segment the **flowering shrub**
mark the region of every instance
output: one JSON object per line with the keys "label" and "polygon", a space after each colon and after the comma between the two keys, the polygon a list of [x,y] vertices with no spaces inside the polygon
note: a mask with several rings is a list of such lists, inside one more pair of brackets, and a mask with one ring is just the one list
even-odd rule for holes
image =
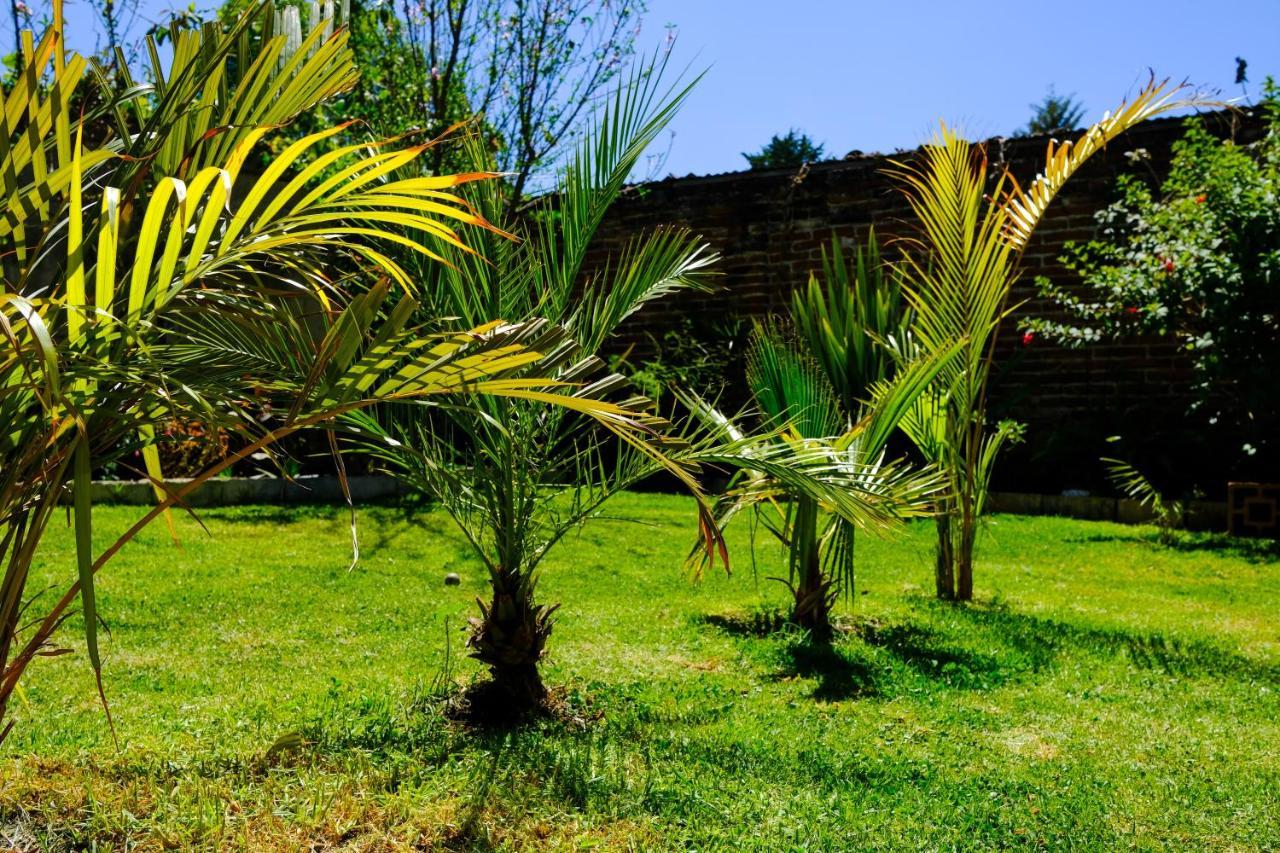
{"label": "flowering shrub", "polygon": [[1188,121],[1185,136],[1174,145],[1170,174],[1157,189],[1137,175],[1121,176],[1118,201],[1097,214],[1101,237],[1085,244],[1069,244],[1061,261],[1084,280],[1085,289],[1065,288],[1040,277],[1036,282],[1042,294],[1053,298],[1073,319],[1063,323],[1037,317],[1024,323],[1025,333],[1074,346],[1139,334],[1173,335],[1191,355],[1197,379],[1197,408],[1212,423],[1232,426],[1243,438],[1243,453],[1253,455],[1276,433],[1280,404],[1274,377],[1275,365],[1280,364],[1280,88],[1268,80],[1260,109],[1266,125],[1262,139],[1247,146],[1212,136],[1196,118]]}
{"label": "flowering shrub", "polygon": [[158,446],[162,469],[168,478],[194,478],[227,456],[229,438],[225,429],[210,430],[205,424],[195,420],[174,420],[166,423],[161,431]]}

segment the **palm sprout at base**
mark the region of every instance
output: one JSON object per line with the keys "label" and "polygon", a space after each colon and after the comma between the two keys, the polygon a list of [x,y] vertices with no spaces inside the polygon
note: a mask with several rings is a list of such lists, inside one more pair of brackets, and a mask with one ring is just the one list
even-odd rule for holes
{"label": "palm sprout at base", "polygon": [[1184,523],[1186,507],[1182,501],[1169,498],[1132,464],[1115,458],[1104,457],[1100,460],[1105,464],[1108,478],[1116,488],[1130,499],[1150,510],[1159,532],[1159,540],[1162,545],[1169,546],[1177,543],[1177,529]]}

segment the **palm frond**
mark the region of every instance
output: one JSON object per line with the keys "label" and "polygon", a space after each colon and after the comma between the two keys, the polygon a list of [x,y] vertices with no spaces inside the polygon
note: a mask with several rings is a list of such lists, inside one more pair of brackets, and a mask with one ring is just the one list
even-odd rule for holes
{"label": "palm frond", "polygon": [[894,361],[890,346],[905,346],[911,323],[911,313],[905,301],[898,273],[883,262],[878,240],[873,229],[864,244],[857,245],[850,257],[836,237],[823,250],[821,276],[811,273],[807,286],[796,290],[791,297],[789,317],[809,353],[819,361],[840,397],[842,408],[851,415],[856,412],[872,385],[889,377]]}
{"label": "palm frond", "polygon": [[1051,203],[1068,179],[1094,154],[1103,149],[1118,136],[1138,124],[1164,114],[1184,109],[1217,107],[1223,104],[1196,92],[1190,92],[1187,83],[1173,84],[1169,77],[1158,81],[1153,74],[1148,82],[1134,98],[1124,101],[1116,110],[1108,112],[1077,139],[1060,142],[1052,140],[1048,143],[1045,167],[1024,192],[1011,178],[1011,186],[1002,199],[1001,205],[1008,213],[1009,219],[1004,232],[1005,239],[1016,251],[1024,250],[1034,231]]}
{"label": "palm frond", "polygon": [[788,340],[787,331],[776,323],[762,323],[755,326],[747,353],[746,380],[757,406],[771,428],[793,433],[804,438],[828,438],[841,432],[848,426],[835,391],[821,367],[812,356],[798,348],[794,339]]}

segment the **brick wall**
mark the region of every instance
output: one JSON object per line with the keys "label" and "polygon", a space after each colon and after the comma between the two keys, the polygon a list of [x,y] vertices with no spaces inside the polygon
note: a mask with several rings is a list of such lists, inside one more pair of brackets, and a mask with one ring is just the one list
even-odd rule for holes
{"label": "brick wall", "polygon": [[[1091,161],[1055,202],[1025,255],[1025,272],[1015,292],[1015,300],[1026,300],[1001,335],[992,393],[994,411],[1029,423],[1028,442],[1012,452],[1001,468],[1001,487],[1037,491],[1102,487],[1100,455],[1116,449],[1103,440],[1113,434],[1125,435],[1127,451],[1148,464],[1216,489],[1225,479],[1226,456],[1215,460],[1196,420],[1188,416],[1190,367],[1171,342],[1159,339],[1100,344],[1075,351],[1036,341],[1024,348],[1015,326],[1021,316],[1055,314],[1053,306],[1037,298],[1033,282],[1037,274],[1070,283],[1057,261],[1066,240],[1089,240],[1095,234],[1094,212],[1112,200],[1116,175],[1135,168],[1160,174],[1166,169],[1171,143],[1181,135],[1182,119],[1166,119],[1137,127]],[[744,172],[705,177],[673,178],[634,189],[613,208],[600,233],[596,252],[616,251],[629,236],[660,224],[675,223],[695,229],[720,255],[721,290],[710,295],[684,294],[647,308],[626,327],[623,337],[642,348],[683,313],[703,321],[736,316],[759,316],[781,309],[793,288],[804,283],[834,232],[847,246],[864,238],[872,224],[886,243],[909,232],[908,211],[902,196],[884,172],[891,159],[910,158],[910,151],[892,157],[857,155],[795,171]],[[1007,161],[1019,182],[1031,181],[1044,160],[1045,138],[989,141],[992,161]],[[1246,117],[1215,113],[1204,118],[1215,131],[1246,138],[1257,132],[1257,123]],[[1150,158],[1136,162],[1125,154],[1145,148]],[[1187,452],[1196,453],[1197,471],[1186,466]]]}

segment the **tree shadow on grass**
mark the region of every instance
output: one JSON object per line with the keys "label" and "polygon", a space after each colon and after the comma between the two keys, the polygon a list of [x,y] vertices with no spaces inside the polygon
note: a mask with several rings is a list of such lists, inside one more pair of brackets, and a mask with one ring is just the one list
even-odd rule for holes
{"label": "tree shadow on grass", "polygon": [[778,633],[788,626],[788,614],[780,608],[759,608],[745,613],[735,612],[720,614],[705,614],[698,618],[700,622],[715,627],[728,634],[739,637],[767,637]]}
{"label": "tree shadow on grass", "polygon": [[1280,683],[1280,665],[1259,661],[1225,648],[1199,640],[1186,640],[1154,632],[1142,632],[1121,628],[1088,627],[1019,612],[1002,605],[972,605],[959,607],[939,603],[933,606],[948,608],[948,613],[968,623],[975,632],[985,632],[991,639],[1019,651],[1041,666],[1050,664],[1059,652],[1067,648],[1082,649],[1101,656],[1124,655],[1136,668],[1161,671],[1179,677],[1226,677]]}
{"label": "tree shadow on grass", "polygon": [[789,644],[785,651],[786,661],[782,670],[774,675],[779,680],[798,677],[818,681],[811,696],[819,701],[832,702],[879,695],[874,668],[865,662],[848,658],[839,647],[827,644],[804,641]]}
{"label": "tree shadow on grass", "polygon": [[1075,544],[1110,543],[1140,543],[1159,550],[1166,549],[1183,553],[1212,553],[1228,558],[1238,559],[1251,564],[1280,563],[1280,540],[1258,539],[1235,537],[1222,533],[1211,533],[1180,531],[1173,542],[1168,544],[1161,543],[1156,533],[1137,533],[1133,535],[1091,534],[1069,538],[1065,541]]}
{"label": "tree shadow on grass", "polygon": [[985,689],[1006,682],[1028,670],[1037,671],[1047,664],[1045,649],[1035,648],[1035,654],[999,657],[959,646],[934,629],[912,623],[885,625],[868,621],[859,626],[857,634],[867,645],[882,650],[919,675],[942,682],[951,687],[961,689]]}
{"label": "tree shadow on grass", "polygon": [[[983,690],[1035,675],[1053,666],[1063,652],[1081,651],[1099,658],[1123,657],[1136,669],[1161,672],[1179,678],[1232,678],[1280,685],[1280,664],[1261,661],[1209,642],[1117,627],[1091,627],[1020,612],[1000,604],[956,604],[921,600],[919,618],[887,624],[871,620],[858,621],[848,636],[828,646],[813,643],[801,635],[788,635],[785,613],[765,610],[703,616],[702,621],[739,638],[774,638],[782,644],[783,667],[776,677],[818,679],[814,697],[830,701],[870,696],[886,696],[921,687],[920,678],[954,690]],[[929,624],[935,616],[953,626],[944,630]],[[859,661],[860,643],[872,658]]]}
{"label": "tree shadow on grass", "polygon": [[454,533],[449,522],[433,515],[435,504],[422,500],[405,500],[393,506],[389,504],[385,509],[388,522],[395,518],[400,523],[388,523],[371,525],[374,535],[372,539],[364,549],[368,554],[375,554],[381,551],[393,549],[405,534],[414,533],[432,540],[448,541]]}
{"label": "tree shadow on grass", "polygon": [[195,516],[201,520],[233,523],[248,522],[263,524],[288,525],[311,520],[325,520],[346,509],[333,504],[300,502],[288,504],[241,504],[210,506],[193,506],[192,510]]}
{"label": "tree shadow on grass", "polygon": [[[997,657],[961,647],[930,627],[909,623],[887,625],[863,619],[844,626],[830,645],[812,641],[805,632],[790,625],[785,610],[759,609],[745,613],[706,614],[699,620],[737,638],[774,639],[783,644],[784,664],[776,679],[799,677],[820,681],[813,697],[830,701],[902,692],[919,687],[918,681],[893,687],[902,677],[904,670],[956,689],[980,689],[1007,681],[1026,666],[1011,666]],[[875,660],[877,649],[890,659]],[[860,660],[857,655],[870,652],[872,659]]]}

